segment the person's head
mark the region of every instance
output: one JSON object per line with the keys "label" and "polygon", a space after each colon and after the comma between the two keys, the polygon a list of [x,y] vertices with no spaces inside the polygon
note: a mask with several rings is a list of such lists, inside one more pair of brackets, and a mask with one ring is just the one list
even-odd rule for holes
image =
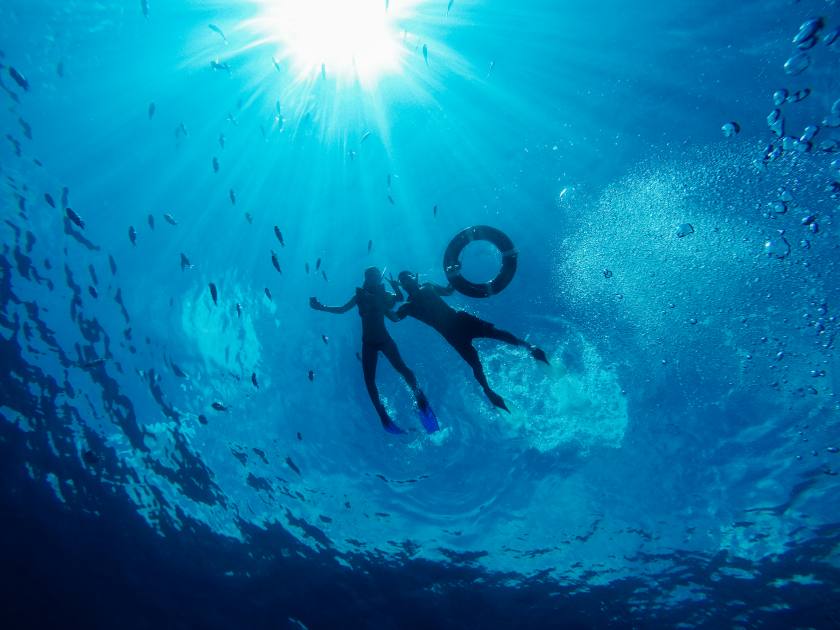
{"label": "person's head", "polygon": [[420,288],[417,274],[407,271],[403,271],[398,274],[398,279],[401,285],[410,293],[412,293]]}
{"label": "person's head", "polygon": [[380,285],[382,280],[382,272],[376,267],[368,267],[364,273],[364,286],[369,289],[373,289]]}

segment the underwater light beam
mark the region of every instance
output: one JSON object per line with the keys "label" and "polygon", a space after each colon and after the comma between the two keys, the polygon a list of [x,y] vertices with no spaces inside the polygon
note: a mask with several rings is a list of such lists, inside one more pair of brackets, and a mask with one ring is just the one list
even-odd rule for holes
{"label": "underwater light beam", "polygon": [[401,40],[399,20],[406,17],[413,2],[400,3],[399,7],[390,6],[385,0],[254,0],[260,7],[253,24],[270,40],[280,46],[279,57],[289,61],[297,78],[303,81],[321,73],[343,81],[358,82],[366,86],[373,86],[381,76],[401,72],[401,60],[405,50]]}

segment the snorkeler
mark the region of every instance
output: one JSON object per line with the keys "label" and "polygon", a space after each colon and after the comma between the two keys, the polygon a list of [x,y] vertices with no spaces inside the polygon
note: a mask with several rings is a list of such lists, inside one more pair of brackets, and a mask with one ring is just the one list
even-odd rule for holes
{"label": "snorkeler", "polygon": [[409,385],[414,394],[424,427],[429,431],[438,429],[437,422],[425,396],[418,386],[415,375],[406,365],[400,355],[395,342],[386,330],[384,317],[397,321],[396,316],[392,310],[393,306],[404,298],[393,280],[396,295],[386,291],[382,282],[382,274],[375,266],[365,270],[365,279],[362,287],[356,289],[355,295],[343,306],[335,307],[324,306],[314,297],[310,298],[310,305],[313,309],[338,314],[345,313],[356,306],[362,321],[362,350],[361,357],[364,379],[368,393],[386,431],[396,434],[405,433],[390,418],[380,399],[375,380],[378,355],[381,351]]}
{"label": "snorkeler", "polygon": [[[472,368],[475,377],[490,400],[495,406],[509,411],[502,397],[490,388],[473,341],[478,338],[489,338],[528,349],[535,359],[549,364],[544,351],[506,331],[498,329],[491,323],[478,318],[464,311],[454,309],[445,302],[441,296],[450,296],[455,291],[451,286],[444,287],[431,283],[420,284],[416,274],[404,270],[398,275],[399,282],[408,294],[408,300],[396,311],[396,321],[411,316],[425,323],[438,331]],[[390,284],[398,291],[400,286],[393,279]]]}

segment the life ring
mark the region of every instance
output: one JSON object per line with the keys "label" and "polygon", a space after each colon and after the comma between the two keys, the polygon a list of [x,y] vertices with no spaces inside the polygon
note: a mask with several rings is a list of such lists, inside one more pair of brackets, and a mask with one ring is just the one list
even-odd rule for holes
{"label": "life ring", "polygon": [[[516,273],[518,253],[512,241],[506,234],[494,227],[482,225],[467,228],[456,234],[445,250],[443,262],[445,273],[452,287],[461,293],[470,297],[485,298],[499,293],[508,286]],[[461,253],[468,244],[476,240],[487,241],[493,244],[499,251],[502,257],[502,265],[500,271],[494,279],[485,283],[475,283],[463,278],[460,257]]]}

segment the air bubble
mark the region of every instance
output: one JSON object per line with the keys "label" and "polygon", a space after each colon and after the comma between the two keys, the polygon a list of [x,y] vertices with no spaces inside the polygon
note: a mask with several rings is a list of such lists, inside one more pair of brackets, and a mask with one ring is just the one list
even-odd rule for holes
{"label": "air bubble", "polygon": [[791,103],[797,103],[802,101],[806,98],[811,94],[810,88],[803,88],[805,89],[798,90],[792,94],[786,100]]}
{"label": "air bubble", "polygon": [[677,227],[676,234],[677,238],[682,238],[689,235],[694,233],[694,229],[692,225],[688,223],[684,223]]}
{"label": "air bubble", "polygon": [[800,142],[806,143],[813,139],[818,132],[819,131],[819,127],[815,125],[810,125],[805,128],[801,137],[800,138]]}
{"label": "air bubble", "polygon": [[724,136],[728,138],[734,136],[740,132],[740,125],[734,121],[725,123],[721,128]]}
{"label": "air bubble", "polygon": [[812,18],[804,22],[800,27],[797,33],[793,38],[792,43],[797,46],[816,36],[819,30],[823,28],[825,22],[821,16],[816,18]]}
{"label": "air bubble", "polygon": [[777,237],[772,237],[765,242],[764,246],[765,254],[769,257],[780,259],[787,257],[790,252],[790,245],[784,237],[779,236]]}
{"label": "air bubble", "polygon": [[768,203],[768,213],[771,215],[779,215],[787,213],[787,205],[782,201],[776,201]]}
{"label": "air bubble", "polygon": [[832,113],[823,119],[822,124],[825,127],[835,128],[840,127],[840,114],[836,114]]}
{"label": "air bubble", "polygon": [[798,75],[808,68],[810,64],[810,58],[806,53],[802,52],[789,58],[784,65],[784,71],[790,75]]}

